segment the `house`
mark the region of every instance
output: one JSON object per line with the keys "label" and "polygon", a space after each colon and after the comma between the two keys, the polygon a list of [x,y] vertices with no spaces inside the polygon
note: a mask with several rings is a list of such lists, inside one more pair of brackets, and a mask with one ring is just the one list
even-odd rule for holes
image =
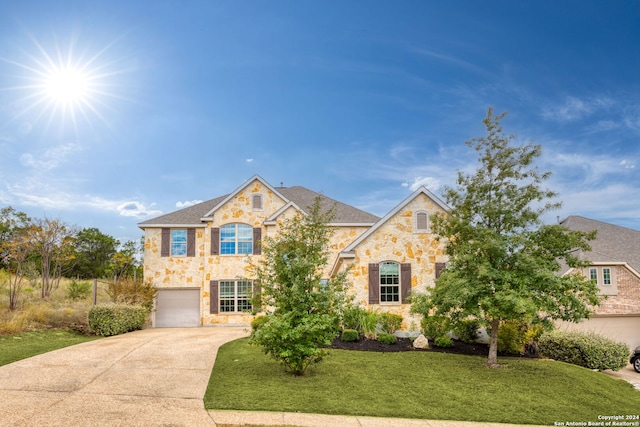
{"label": "house", "polygon": [[447,206],[424,187],[417,190],[381,218],[303,187],[275,187],[256,174],[229,194],[139,223],[145,234],[144,276],[158,287],[153,323],[157,327],[215,325],[245,325],[251,323],[251,296],[254,289],[248,258],[261,257],[260,242],[264,236],[276,236],[279,220],[304,212],[320,196],[323,206],[335,206],[335,218],[330,225],[334,231],[330,245],[330,260],[325,270],[327,277],[347,269],[356,302],[367,308],[398,313],[404,317],[403,330],[417,329],[420,322],[409,313],[408,295],[434,285],[437,272],[445,265],[444,242],[437,240],[429,227],[432,214],[447,212]]}
{"label": "house", "polygon": [[[628,344],[631,349],[640,346],[640,231],[635,230],[578,216],[570,216],[560,223],[573,230],[589,232],[595,230],[597,231],[596,239],[590,242],[591,251],[578,253],[579,259],[590,261],[590,266],[579,270],[583,275],[591,279],[597,284],[602,298],[600,306],[596,307],[594,316],[577,324],[564,322],[560,323],[561,328],[585,331],[591,331]],[[565,266],[561,274],[568,274],[576,271]]]}

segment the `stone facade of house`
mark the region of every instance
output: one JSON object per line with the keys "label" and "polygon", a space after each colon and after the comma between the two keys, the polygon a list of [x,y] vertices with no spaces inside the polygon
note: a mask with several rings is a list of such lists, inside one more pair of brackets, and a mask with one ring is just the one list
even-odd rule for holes
{"label": "stone facade of house", "polygon": [[[436,263],[444,261],[444,242],[436,240],[429,227],[430,215],[447,211],[447,207],[425,188],[417,190],[384,217],[380,218],[300,187],[274,187],[260,177],[255,176],[230,194],[141,223],[140,227],[145,231],[145,252],[144,275],[157,286],[161,294],[155,317],[159,326],[181,326],[183,315],[189,318],[189,325],[249,324],[253,316],[245,309],[247,305],[241,287],[253,287],[250,263],[257,262],[262,253],[256,241],[277,235],[279,221],[305,211],[317,195],[329,206],[335,205],[336,217],[330,226],[334,232],[330,243],[331,254],[324,273],[327,277],[349,267],[349,279],[356,302],[366,308],[382,311],[390,311],[404,315],[403,330],[416,328],[417,321],[409,313],[409,306],[401,292],[422,292],[434,284]],[[226,235],[221,230],[235,224],[253,230],[252,240],[253,250],[248,252],[223,254],[222,247]],[[371,283],[370,266],[385,263],[385,268],[396,268],[395,284]],[[185,308],[176,303],[181,295],[180,290],[199,296],[197,301],[191,300]],[[384,295],[376,301],[371,299],[372,286]],[[181,241],[175,241],[173,232],[186,237]],[[174,255],[174,244],[180,251]],[[392,280],[383,274],[383,280]]]}

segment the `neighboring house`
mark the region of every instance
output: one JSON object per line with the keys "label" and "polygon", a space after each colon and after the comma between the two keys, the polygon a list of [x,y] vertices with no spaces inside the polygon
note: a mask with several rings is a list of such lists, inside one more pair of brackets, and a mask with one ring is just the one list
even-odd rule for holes
{"label": "neighboring house", "polygon": [[[582,274],[597,283],[602,299],[601,305],[595,308],[595,316],[578,324],[561,322],[563,328],[594,332],[627,343],[632,349],[640,345],[640,231],[614,225],[578,216],[571,216],[560,223],[573,230],[588,231],[597,230],[596,239],[590,242],[591,251],[578,253],[580,259],[590,261],[590,266],[579,270]],[[566,274],[576,271],[565,267],[561,273]]]}
{"label": "neighboring house", "polygon": [[444,242],[436,239],[430,228],[430,219],[433,214],[447,212],[447,206],[424,187],[418,189],[382,218],[337,201],[303,187],[274,187],[256,175],[229,194],[140,223],[145,233],[144,276],[159,288],[153,322],[155,326],[197,326],[211,324],[248,324],[251,320],[251,295],[257,288],[247,261],[261,256],[260,242],[264,236],[276,236],[279,219],[303,213],[319,195],[325,207],[335,206],[335,217],[330,226],[335,230],[330,245],[331,256],[325,272],[328,277],[350,267],[349,277],[356,303],[372,309],[403,314],[403,330],[417,329],[420,322],[409,313],[408,295],[412,292],[423,292],[434,283],[445,262]]}

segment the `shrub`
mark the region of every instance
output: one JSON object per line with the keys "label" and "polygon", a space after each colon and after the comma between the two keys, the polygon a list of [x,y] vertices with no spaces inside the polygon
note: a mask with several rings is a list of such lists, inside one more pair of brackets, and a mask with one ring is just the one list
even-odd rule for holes
{"label": "shrub", "polygon": [[355,329],[363,336],[368,339],[375,339],[377,334],[376,330],[378,321],[378,312],[367,310],[359,306],[351,306],[345,310],[343,316],[343,329]]}
{"label": "shrub", "polygon": [[395,335],[386,333],[382,333],[378,335],[377,340],[381,343],[389,345],[395,344],[397,342],[397,338]]}
{"label": "shrub", "polygon": [[362,314],[362,318],[360,320],[363,334],[365,338],[376,340],[377,336],[378,313],[374,311],[368,310],[364,310]]}
{"label": "shrub", "polygon": [[463,320],[456,323],[453,328],[453,331],[460,341],[467,343],[474,343],[478,337],[478,330],[480,326],[479,321],[475,319],[469,319],[467,320]]}
{"label": "shrub", "polygon": [[157,293],[157,289],[150,281],[144,282],[134,280],[130,278],[125,278],[108,284],[107,292],[112,301],[117,304],[140,305],[150,311],[153,307],[154,300]]}
{"label": "shrub", "polygon": [[353,329],[345,329],[344,331],[343,329],[341,336],[341,340],[345,342],[351,342],[358,341],[359,339],[359,333],[357,330]]}
{"label": "shrub", "polygon": [[93,307],[89,310],[88,317],[89,326],[96,335],[109,336],[125,333],[142,328],[146,322],[149,310],[142,306],[119,304],[108,304],[104,305],[98,305]]}
{"label": "shrub", "polygon": [[423,330],[424,335],[431,340],[434,340],[440,337],[446,336],[450,330],[450,321],[448,317],[442,316],[424,316],[421,321],[421,325]]}
{"label": "shrub", "polygon": [[387,312],[379,313],[378,322],[380,325],[382,331],[387,334],[394,334],[401,327],[403,318],[401,315]]}
{"label": "shrub", "polygon": [[67,288],[67,294],[68,298],[75,301],[85,299],[92,294],[92,287],[91,283],[86,281],[78,282],[72,279]]}
{"label": "shrub", "polygon": [[596,334],[573,331],[563,331],[557,330],[542,334],[539,340],[539,354],[544,357],[577,365],[590,369],[601,370],[609,369],[619,370],[628,364],[629,350],[626,344],[617,342]]}
{"label": "shrub", "polygon": [[443,335],[438,337],[434,340],[434,345],[438,347],[453,347],[453,343],[452,339],[448,336],[447,335]]}
{"label": "shrub", "polygon": [[499,351],[510,354],[523,354],[525,346],[528,342],[527,332],[529,327],[527,322],[523,320],[508,320],[501,323],[499,327],[498,338],[498,343],[497,347]]}
{"label": "shrub", "polygon": [[257,316],[251,321],[251,325],[252,331],[256,331],[270,319],[266,316]]}

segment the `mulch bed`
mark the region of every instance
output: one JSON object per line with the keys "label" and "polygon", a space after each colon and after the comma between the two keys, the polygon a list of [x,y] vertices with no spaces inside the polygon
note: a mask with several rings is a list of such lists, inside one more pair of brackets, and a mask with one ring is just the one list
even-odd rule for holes
{"label": "mulch bed", "polygon": [[[402,352],[406,351],[435,352],[481,356],[487,357],[489,349],[487,344],[477,343],[469,344],[457,340],[453,340],[453,346],[447,348],[437,347],[430,343],[430,348],[426,349],[417,349],[413,347],[411,338],[398,338],[396,344],[384,344],[374,340],[363,339],[353,342],[345,342],[337,338],[332,343],[330,347],[336,349],[362,351],[387,352]],[[518,355],[506,354],[499,353],[499,356],[518,357]],[[520,357],[534,357],[529,355],[524,355]]]}

